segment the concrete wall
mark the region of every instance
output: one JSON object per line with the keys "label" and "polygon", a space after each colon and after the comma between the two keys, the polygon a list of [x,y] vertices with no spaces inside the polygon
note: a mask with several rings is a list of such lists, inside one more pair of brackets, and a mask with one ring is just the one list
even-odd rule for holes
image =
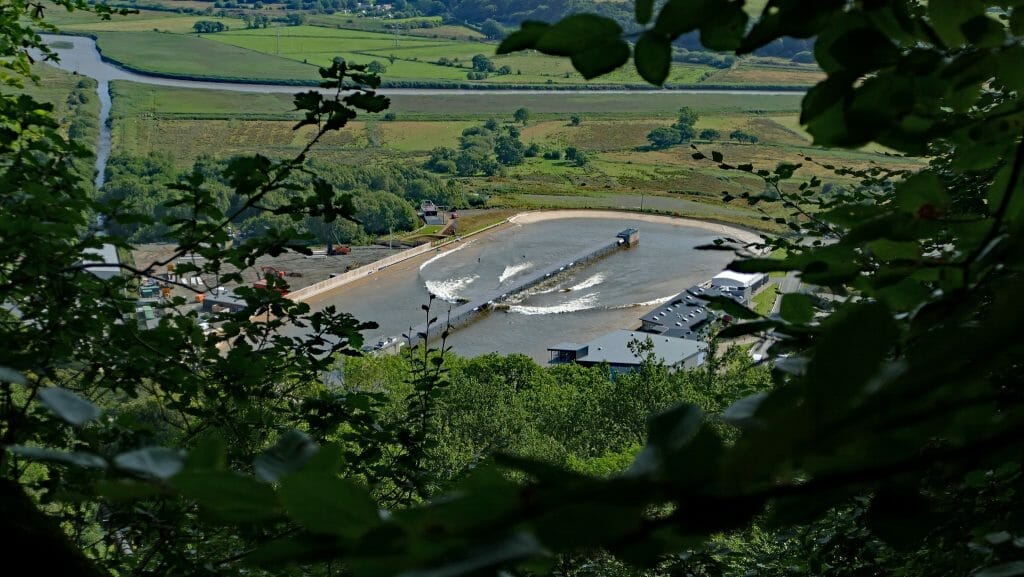
{"label": "concrete wall", "polygon": [[[337,276],[289,293],[287,297],[296,302],[302,302],[313,297],[329,292],[352,282],[366,277],[386,268],[421,255],[439,250],[445,246],[459,241],[453,239],[439,244],[427,243],[407,250],[341,274]],[[506,223],[507,220],[495,224],[460,238],[465,238],[491,229]]]}

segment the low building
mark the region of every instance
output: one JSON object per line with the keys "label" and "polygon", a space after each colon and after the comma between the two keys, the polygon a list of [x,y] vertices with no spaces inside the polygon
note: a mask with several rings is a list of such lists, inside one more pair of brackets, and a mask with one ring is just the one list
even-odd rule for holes
{"label": "low building", "polygon": [[710,281],[711,287],[716,288],[723,292],[734,292],[738,291],[742,293],[747,301],[768,283],[768,275],[761,273],[741,273],[727,270],[714,276]]}
{"label": "low building", "polygon": [[641,330],[645,332],[692,339],[698,338],[698,332],[709,320],[706,302],[699,299],[691,293],[698,287],[692,287],[669,301],[641,317]]}
{"label": "low building", "polygon": [[204,312],[230,312],[232,313],[240,311],[246,308],[247,304],[244,299],[239,298],[232,293],[228,293],[216,294],[216,291],[208,294],[204,294],[201,307]]}
{"label": "low building", "polygon": [[84,257],[81,263],[89,265],[86,270],[98,277],[104,280],[110,279],[120,275],[122,271],[116,246],[112,244],[105,244],[98,248],[89,247],[83,250]]}
{"label": "low building", "polygon": [[445,213],[443,207],[439,207],[429,200],[426,200],[421,203],[419,214],[425,225],[441,225],[445,224]]}
{"label": "low building", "polygon": [[654,335],[638,331],[618,330],[583,344],[563,343],[549,348],[550,362],[554,364],[574,362],[583,366],[591,366],[607,364],[613,372],[629,372],[640,366],[643,360],[630,349],[630,343],[634,341],[642,342],[649,339],[653,345],[653,356],[671,369],[689,369],[701,366],[705,361],[707,345],[696,340],[660,335]]}

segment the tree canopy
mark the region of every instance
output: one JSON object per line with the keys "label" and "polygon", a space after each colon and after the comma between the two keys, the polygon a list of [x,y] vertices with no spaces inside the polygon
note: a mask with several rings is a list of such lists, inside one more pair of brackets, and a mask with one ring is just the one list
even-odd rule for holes
{"label": "tree canopy", "polygon": [[[926,168],[848,170],[809,155],[767,167],[732,162],[717,150],[693,150],[693,158],[721,171],[756,175],[765,186],[724,202],[779,203],[792,236],[766,239],[759,248],[780,250],[781,258],[741,258],[729,266],[735,271],[795,273],[818,292],[784,295],[779,314],[765,318],[727,299],[709,302],[741,321],[719,332],[719,339],[771,331],[771,384],[744,368],[726,391],[717,378],[725,369],[713,361],[684,403],[657,385],[666,381],[656,363],[617,384],[629,392],[603,409],[636,408],[608,421],[636,440],[636,447],[566,465],[552,460],[538,429],[510,430],[524,412],[521,393],[547,377],[516,359],[474,369],[479,381],[446,367],[442,351],[423,347],[407,357],[410,371],[380,367],[380,380],[408,379],[405,397],[391,398],[369,385],[356,389],[331,386],[337,355],[353,355],[366,325],[332,309],[315,314],[269,290],[253,290],[221,334],[203,334],[192,317],[173,315],[143,339],[126,319],[125,278],[106,282],[91,275],[82,250],[120,241],[88,230],[95,214],[121,210],[96,200],[67,160],[88,152],[65,139],[43,103],[4,91],[0,146],[0,299],[2,306],[0,506],[17,525],[4,533],[3,546],[48,574],[223,574],[229,571],[332,574],[335,562],[356,577],[485,575],[517,569],[532,573],[617,574],[956,574],[990,577],[1020,575],[1024,506],[1019,494],[1024,398],[1020,393],[1024,192],[1024,78],[1021,66],[1024,7],[1012,0],[849,2],[842,0],[771,0],[754,23],[735,0],[635,1],[638,37],[609,17],[577,13],[554,23],[526,22],[503,42],[500,53],[530,49],[567,58],[590,79],[632,62],[644,79],[659,85],[666,80],[674,41],[696,31],[707,48],[746,55],[786,37],[816,38],[814,54],[826,77],[804,96],[801,121],[819,146],[854,147],[872,143],[929,160]],[[323,179],[296,182],[306,153],[280,162],[261,156],[234,159],[223,172],[245,210],[330,222],[354,216],[353,198]],[[205,272],[297,247],[287,225],[226,250],[228,217],[202,170],[171,184],[180,195],[162,221],[184,251],[203,255]],[[322,73],[334,97],[310,90],[294,99],[304,124],[319,127],[313,142],[360,114],[385,110],[378,77],[339,61]],[[24,47],[37,46],[43,8],[18,0],[0,15],[5,85],[30,71]],[[451,410],[462,422],[449,462],[464,463],[483,451],[484,434],[539,448],[529,454],[496,450],[460,477],[427,466],[444,429],[442,410]],[[574,403],[558,404],[560,389],[543,386],[552,428],[592,425],[570,419]],[[489,161],[497,135],[467,133],[455,162],[474,155]],[[858,180],[858,187],[829,187],[817,177],[799,178],[803,164],[813,163]],[[275,332],[287,321],[306,323],[313,337],[300,341]],[[285,205],[266,206],[263,199],[279,189],[294,193]],[[605,383],[586,371],[559,375],[568,382]],[[706,250],[750,249],[723,238]],[[59,1],[60,5],[88,10],[86,2]],[[99,405],[119,407],[104,419]]]}

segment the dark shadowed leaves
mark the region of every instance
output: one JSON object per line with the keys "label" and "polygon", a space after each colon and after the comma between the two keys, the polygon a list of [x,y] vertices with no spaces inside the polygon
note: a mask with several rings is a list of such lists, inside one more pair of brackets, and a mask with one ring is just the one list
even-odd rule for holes
{"label": "dark shadowed leaves", "polygon": [[671,45],[666,37],[646,32],[637,42],[635,48],[635,61],[638,72],[645,80],[653,84],[662,85],[668,77],[671,67]]}
{"label": "dark shadowed leaves", "polygon": [[305,471],[282,478],[278,493],[290,516],[311,532],[355,538],[359,536],[379,521],[377,506],[366,490],[349,480],[339,478],[332,474],[313,471]]}
{"label": "dark shadowed leaves", "polygon": [[73,425],[80,426],[98,417],[101,413],[100,409],[90,402],[77,394],[59,387],[49,387],[40,390],[38,394],[43,404],[63,420]]}

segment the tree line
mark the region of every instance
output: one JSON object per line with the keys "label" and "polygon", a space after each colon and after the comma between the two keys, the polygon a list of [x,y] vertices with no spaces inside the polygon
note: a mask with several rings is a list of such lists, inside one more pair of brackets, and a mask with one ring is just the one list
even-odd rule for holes
{"label": "tree line", "polygon": [[[154,217],[146,222],[110,220],[108,225],[113,233],[136,242],[160,242],[170,239],[170,228],[162,221],[166,217],[187,217],[188,209],[175,201],[180,197],[168,186],[198,174],[207,179],[207,189],[213,203],[224,213],[238,213],[231,225],[244,236],[261,236],[276,228],[294,226],[297,233],[311,235],[310,242],[321,244],[328,242],[365,244],[384,233],[410,231],[420,226],[416,209],[423,200],[430,200],[442,206],[465,209],[476,196],[466,194],[457,182],[441,179],[421,169],[399,165],[380,167],[349,167],[332,165],[314,160],[308,163],[307,173],[294,176],[294,186],[308,186],[313,178],[326,179],[340,190],[351,191],[357,221],[342,220],[326,223],[320,217],[310,217],[295,223],[286,216],[258,210],[238,210],[245,201],[234,193],[222,172],[232,159],[199,158],[189,170],[178,170],[169,156],[155,153],[142,157],[118,155],[111,158],[107,167],[107,180],[97,199],[106,206],[128,208],[132,211]],[[283,193],[267,198],[268,206],[280,206],[289,202],[289,195]]]}

